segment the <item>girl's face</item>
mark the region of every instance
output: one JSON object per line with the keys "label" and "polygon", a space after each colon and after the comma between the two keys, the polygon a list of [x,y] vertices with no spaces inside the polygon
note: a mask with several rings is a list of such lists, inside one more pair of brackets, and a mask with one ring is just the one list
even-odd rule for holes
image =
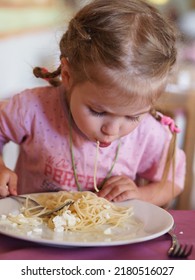
{"label": "girl's face", "polygon": [[[149,107],[143,107],[143,105],[136,105],[136,107],[130,102],[127,94],[121,101],[120,92],[113,93],[113,89],[109,89],[104,87],[97,86],[97,85],[90,82],[84,82],[84,83],[77,85],[73,87],[70,93],[70,107],[71,113],[75,123],[80,131],[91,141],[95,142],[100,141],[100,147],[105,147],[109,146],[112,142],[128,134],[134,130],[139,124],[149,110]],[[127,102],[124,100],[127,99]]]}

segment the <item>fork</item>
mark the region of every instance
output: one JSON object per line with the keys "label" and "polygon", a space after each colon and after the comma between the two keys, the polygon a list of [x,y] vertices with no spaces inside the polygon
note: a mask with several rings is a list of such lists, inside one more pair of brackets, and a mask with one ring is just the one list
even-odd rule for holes
{"label": "fork", "polygon": [[34,206],[39,206],[41,208],[45,208],[41,205],[35,200],[29,197],[20,195],[18,196],[11,195],[10,197],[9,195],[9,198],[14,199],[19,202],[25,203],[27,200],[28,198],[28,202],[29,202]]}
{"label": "fork", "polygon": [[[33,214],[36,214],[37,218],[38,217],[45,217],[51,215],[51,214],[60,210],[67,206],[69,206],[73,204],[75,202],[71,200],[63,203],[52,209],[45,212],[40,211],[45,209],[45,206],[44,206],[40,204],[35,200],[29,197],[23,196],[19,195],[21,196],[8,196],[11,198],[24,203],[28,198],[28,201],[36,208],[32,208],[32,209],[28,211],[32,213]],[[35,211],[39,211],[39,213],[37,214],[35,212]]]}
{"label": "fork", "polygon": [[185,258],[189,257],[192,252],[193,248],[193,245],[182,245],[180,244],[178,239],[176,235],[173,231],[173,227],[168,233],[171,237],[172,238],[172,242],[171,246],[168,251],[168,255],[169,257],[178,258]]}
{"label": "fork", "polygon": [[40,214],[37,214],[37,217],[41,217],[41,218],[51,215],[51,214],[60,210],[67,206],[69,206],[73,204],[75,202],[73,201],[66,201],[66,202],[52,209],[42,213],[40,211]]}

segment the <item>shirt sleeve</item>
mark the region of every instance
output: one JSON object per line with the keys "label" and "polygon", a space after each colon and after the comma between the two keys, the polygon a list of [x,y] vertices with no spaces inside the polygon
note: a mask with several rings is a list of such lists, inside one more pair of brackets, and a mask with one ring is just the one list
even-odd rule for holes
{"label": "shirt sleeve", "polygon": [[21,106],[24,100],[22,100],[22,96],[19,94],[9,99],[3,100],[0,101],[0,153],[2,153],[3,147],[4,145],[10,141],[12,141],[17,144],[21,144],[23,140],[26,136],[28,132],[25,126],[25,117],[22,111],[22,107],[25,107],[24,104]]}

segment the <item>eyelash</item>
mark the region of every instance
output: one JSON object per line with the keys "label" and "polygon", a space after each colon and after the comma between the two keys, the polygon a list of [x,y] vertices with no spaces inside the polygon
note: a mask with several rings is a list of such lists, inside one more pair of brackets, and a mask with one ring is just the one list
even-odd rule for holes
{"label": "eyelash", "polygon": [[131,117],[127,116],[129,117],[126,117],[127,119],[133,122],[139,122],[140,121],[140,117],[139,116]]}
{"label": "eyelash", "polygon": [[[105,115],[107,113],[103,112],[97,112],[90,108],[89,107],[89,111],[90,111],[92,115],[99,117],[101,117]],[[139,116],[134,116],[136,117],[131,116],[127,116],[126,119],[131,121],[134,122],[139,122],[140,118]]]}
{"label": "eyelash", "polygon": [[105,113],[106,112],[97,112],[90,108],[89,107],[89,111],[90,111],[92,115],[99,117],[103,116]]}

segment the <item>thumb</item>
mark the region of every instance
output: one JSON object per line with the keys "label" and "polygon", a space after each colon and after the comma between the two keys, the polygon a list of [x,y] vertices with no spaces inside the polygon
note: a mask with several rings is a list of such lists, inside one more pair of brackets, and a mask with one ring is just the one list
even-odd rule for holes
{"label": "thumb", "polygon": [[9,195],[10,194],[8,188],[8,186],[0,186],[0,197],[5,197]]}
{"label": "thumb", "polygon": [[9,191],[11,195],[17,195],[17,183],[18,179],[16,174],[14,173],[12,173],[10,177],[10,179],[8,185]]}

